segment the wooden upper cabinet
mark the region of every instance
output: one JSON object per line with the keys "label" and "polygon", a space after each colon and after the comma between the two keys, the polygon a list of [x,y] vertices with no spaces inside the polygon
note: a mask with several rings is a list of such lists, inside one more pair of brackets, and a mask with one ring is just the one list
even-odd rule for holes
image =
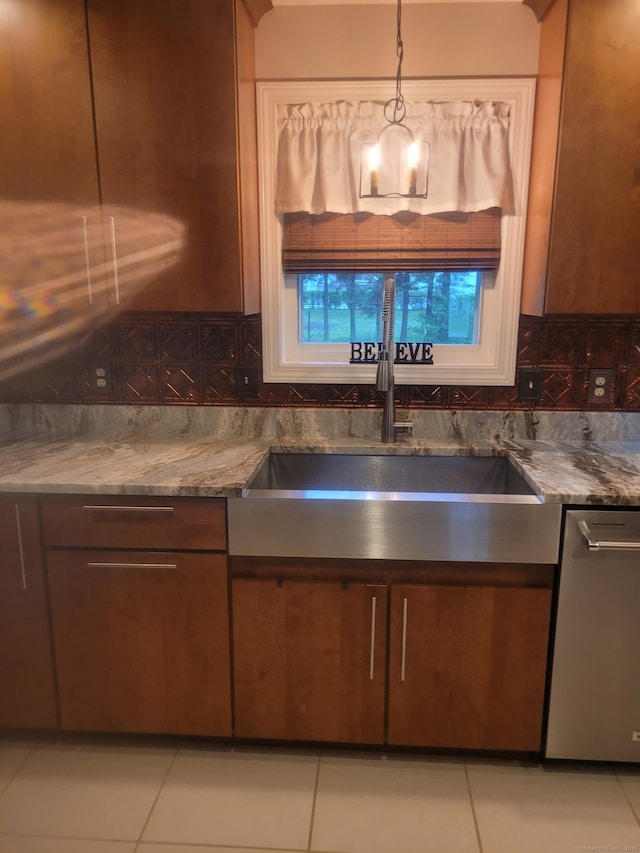
{"label": "wooden upper cabinet", "polygon": [[241,0],[195,0],[186,4],[179,0],[87,0],[97,148],[107,243],[117,261],[117,307],[142,310],[237,311],[252,313],[258,310],[257,216],[257,181],[253,54],[253,24]]}
{"label": "wooden upper cabinet", "polygon": [[11,4],[0,16],[0,109],[3,131],[0,135],[0,198],[36,202],[73,202],[83,206],[99,204],[98,180],[93,133],[92,101],[86,35],[84,0],[22,0]]}
{"label": "wooden upper cabinet", "polygon": [[46,318],[31,322],[31,337],[49,330],[44,319],[54,327],[49,339],[59,341],[72,317],[79,326],[91,309],[105,309],[107,299],[97,267],[104,263],[98,174],[94,138],[93,113],[84,0],[23,0],[8,4],[0,13],[0,112],[2,128],[0,135],[0,220],[8,248],[0,275],[3,287],[12,290],[30,318],[41,315],[37,307],[46,301],[51,310]]}
{"label": "wooden upper cabinet", "polygon": [[[0,110],[4,131],[0,136],[0,219],[5,239],[11,239],[11,270],[2,269],[3,287],[19,289],[18,297],[27,304],[52,303],[62,309],[51,318],[74,316],[78,321],[72,329],[109,315],[106,309],[255,312],[259,311],[258,204],[254,53],[254,27],[267,1],[250,3],[251,14],[240,0],[21,0],[0,16]],[[55,326],[56,341],[65,330]]]}
{"label": "wooden upper cabinet", "polygon": [[[636,3],[620,0],[556,0],[542,24],[541,56],[523,294],[523,312],[529,313],[596,313],[639,313],[640,225],[640,136],[638,132],[637,107],[640,76],[637,47],[640,32],[640,14]],[[557,36],[566,25],[566,39],[561,111],[553,79],[562,64],[564,41]],[[546,200],[540,186],[552,187],[553,175],[550,165],[556,163],[554,191]],[[554,111],[561,114],[557,139],[551,137]],[[544,148],[542,172],[536,167],[536,151]]]}

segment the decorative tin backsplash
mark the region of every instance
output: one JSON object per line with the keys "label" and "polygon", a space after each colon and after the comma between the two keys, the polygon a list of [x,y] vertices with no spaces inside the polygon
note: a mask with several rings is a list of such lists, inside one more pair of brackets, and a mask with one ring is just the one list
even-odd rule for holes
{"label": "decorative tin backsplash", "polygon": [[[231,314],[123,313],[64,355],[0,383],[0,402],[127,404],[365,407],[381,405],[382,396],[369,385],[262,384],[260,317]],[[495,387],[404,385],[396,387],[397,405],[408,408],[465,409],[615,410],[632,411],[640,409],[640,316],[563,315],[542,318],[526,316],[520,318],[516,386]],[[519,383],[523,369],[539,371],[532,376],[541,384],[538,401],[519,401]],[[608,375],[601,397],[594,393],[592,369]]]}

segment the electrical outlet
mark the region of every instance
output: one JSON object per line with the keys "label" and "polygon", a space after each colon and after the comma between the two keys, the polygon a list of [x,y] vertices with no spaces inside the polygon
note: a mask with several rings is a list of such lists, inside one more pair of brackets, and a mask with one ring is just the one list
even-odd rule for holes
{"label": "electrical outlet", "polygon": [[257,396],[259,383],[257,366],[240,366],[236,368],[235,376],[236,382],[236,391],[239,396]]}
{"label": "electrical outlet", "polygon": [[89,377],[92,390],[99,393],[109,393],[111,390],[111,367],[109,363],[105,362],[92,362],[89,367]]}
{"label": "electrical outlet", "polygon": [[518,396],[519,401],[524,402],[534,402],[540,399],[542,391],[542,370],[535,368],[521,369],[519,373]]}
{"label": "electrical outlet", "polygon": [[587,399],[589,403],[609,403],[611,399],[611,395],[614,379],[614,370],[611,368],[603,369],[589,368]]}

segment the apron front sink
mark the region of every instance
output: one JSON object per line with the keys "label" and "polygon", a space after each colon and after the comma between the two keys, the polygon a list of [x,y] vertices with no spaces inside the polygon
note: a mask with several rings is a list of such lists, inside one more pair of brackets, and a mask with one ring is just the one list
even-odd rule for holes
{"label": "apron front sink", "polygon": [[544,504],[505,456],[435,456],[419,455],[271,452],[246,487],[242,496],[228,499],[229,554],[233,555],[482,562],[557,563],[560,528],[561,504]]}

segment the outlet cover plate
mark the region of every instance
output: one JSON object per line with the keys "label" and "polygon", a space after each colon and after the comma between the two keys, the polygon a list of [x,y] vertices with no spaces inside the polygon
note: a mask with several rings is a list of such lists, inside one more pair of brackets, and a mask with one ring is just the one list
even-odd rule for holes
{"label": "outlet cover plate", "polygon": [[588,376],[588,386],[587,399],[590,404],[610,404],[615,372],[613,368],[590,368]]}

